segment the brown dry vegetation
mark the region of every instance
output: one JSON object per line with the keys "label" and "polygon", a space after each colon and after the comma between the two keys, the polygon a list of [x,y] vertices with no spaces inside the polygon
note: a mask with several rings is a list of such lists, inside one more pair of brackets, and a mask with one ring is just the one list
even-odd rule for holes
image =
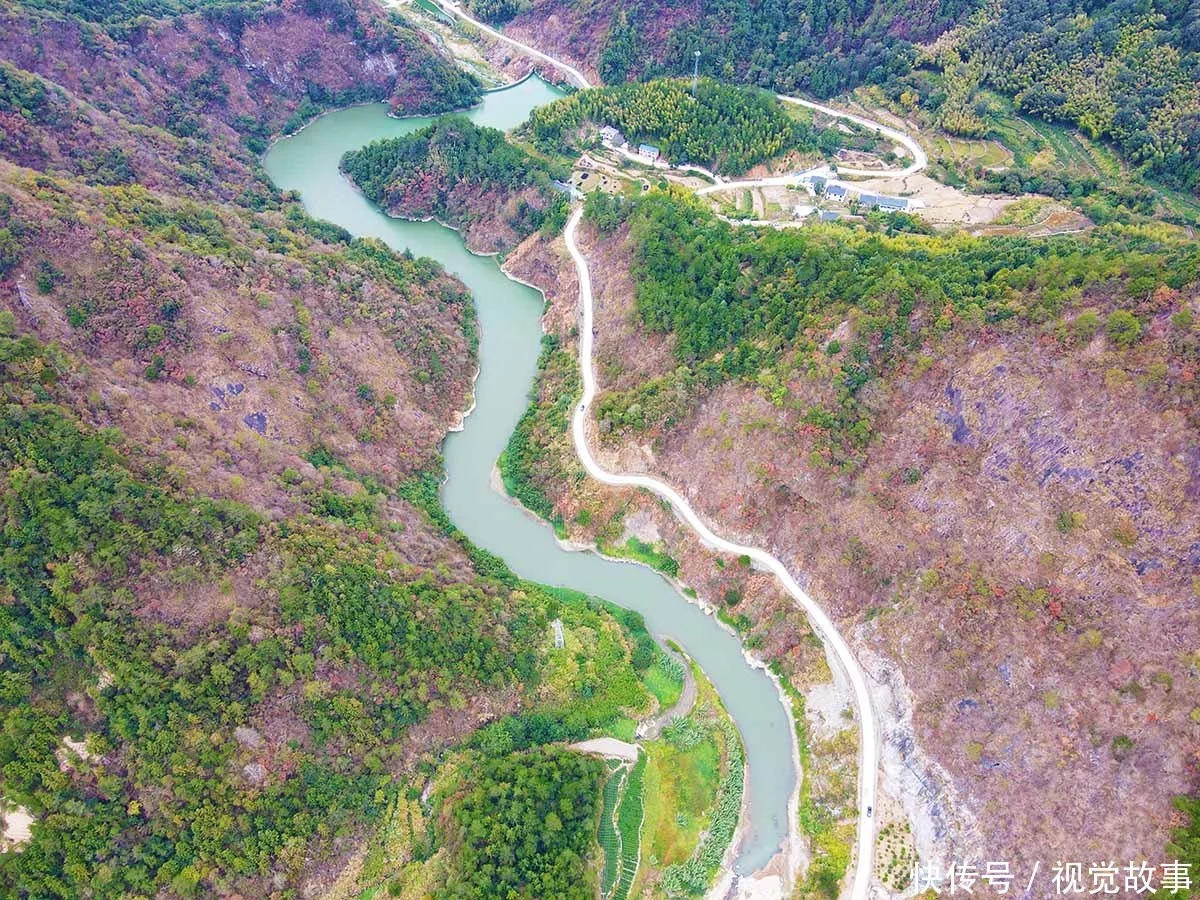
{"label": "brown dry vegetation", "polygon": [[[541,208],[547,201],[542,191],[532,185],[518,190],[480,189],[478,185],[462,182],[435,187],[427,182],[435,179],[429,178],[405,185],[404,190],[388,193],[386,208],[390,215],[408,219],[425,219],[436,218],[459,230],[463,240],[472,252],[483,254],[499,253],[518,243],[522,236],[514,225],[525,207]],[[434,209],[434,203],[440,203],[443,209]]]}
{"label": "brown dry vegetation", "polygon": [[[407,284],[391,280],[372,258],[314,240],[276,214],[251,214],[231,207],[201,221],[207,230],[201,238],[185,230],[197,217],[195,208],[121,188],[96,190],[0,165],[0,186],[13,200],[11,223],[25,231],[21,261],[4,282],[3,300],[45,339],[89,361],[76,392],[79,407],[95,426],[114,426],[198,485],[271,509],[287,491],[282,473],[297,482],[310,467],[299,457],[319,443],[352,466],[392,483],[435,462],[436,442],[466,405],[474,357],[462,327],[470,302],[461,286],[426,264],[410,263]],[[43,263],[52,263],[59,272],[51,292],[40,294],[34,285]],[[152,380],[144,373],[157,356],[163,360],[162,374]],[[23,285],[32,309],[21,308],[16,285]]]}
{"label": "brown dry vegetation", "polygon": [[0,59],[62,88],[69,96],[52,98],[59,120],[49,134],[27,134],[31,126],[17,114],[0,112],[0,151],[15,163],[87,174],[87,162],[97,147],[118,147],[129,154],[139,183],[234,197],[247,187],[255,165],[238,141],[244,134],[262,138],[277,132],[304,103],[313,112],[312,103],[386,98],[396,109],[410,113],[444,109],[477,96],[458,71],[413,30],[396,30],[365,2],[346,6],[352,23],[310,14],[295,0],[270,8],[187,15],[168,20],[142,19],[131,28],[127,41],[117,41],[99,27],[6,2],[0,3]]}
{"label": "brown dry vegetation", "polygon": [[[440,590],[480,590],[481,580],[465,549],[414,506],[390,492],[366,492],[350,468],[389,487],[437,466],[437,445],[468,403],[474,360],[473,310],[464,287],[428,261],[415,261],[312,222],[261,178],[254,152],[297,111],[315,112],[312,98],[387,97],[411,112],[439,105],[449,64],[413,33],[394,32],[365,4],[353,8],[358,36],[291,3],[262,12],[237,33],[197,15],[141,22],[120,42],[97,27],[4,2],[0,7],[0,76],[24,86],[44,78],[45,100],[0,112],[0,312],[47,348],[32,371],[5,371],[10,411],[58,403],[84,431],[107,429],[139,477],[172,493],[239,500],[281,524],[262,523],[257,550],[222,567],[204,568],[186,557],[144,561],[142,576],[111,582],[78,554],[79,580],[94,580],[106,614],[128,617],[129,646],[141,651],[148,634],[161,640],[155,660],[211,647],[223,639],[253,644],[297,641],[305,628],[285,621],[279,590],[295,561],[282,549],[295,529],[343,550],[367,553],[380,575],[401,584],[426,578]],[[398,689],[362,666],[330,662],[324,655],[303,679],[277,681],[243,709],[245,724],[233,733],[205,719],[209,745],[238,743],[227,772],[208,773],[194,805],[229,788],[238,797],[276,788],[325,751],[342,766],[362,766],[364,742],[352,751],[320,747],[311,725],[313,696],[350,691],[369,706]],[[363,840],[368,817],[354,813],[348,826],[292,845],[263,872],[240,879],[214,869],[202,891],[276,897],[284,888],[318,895]],[[385,751],[393,773],[525,702],[515,681],[462,689]],[[86,665],[66,676],[79,682],[68,698],[75,728],[106,729],[99,692],[128,691],[128,685]],[[176,783],[129,786],[141,816],[159,828],[181,801]],[[114,739],[99,762],[121,777],[134,770],[139,750]],[[372,511],[370,517],[320,513],[341,497]],[[91,772],[74,775],[73,789],[94,798]],[[315,466],[317,447],[350,469]],[[441,626],[417,612],[414,626],[431,633]],[[439,698],[449,681],[426,684],[426,695]]]}
{"label": "brown dry vegetation", "polygon": [[[0,297],[36,335],[89,362],[76,375],[75,406],[92,425],[114,426],[208,493],[231,495],[265,509],[288,508],[287,493],[317,472],[300,457],[317,443],[349,464],[392,483],[436,461],[436,443],[466,406],[473,361],[469,299],[461,285],[426,263],[394,260],[382,248],[346,246],[336,231],[313,229],[296,205],[283,204],[260,176],[249,144],[273,133],[311,96],[377,95],[413,112],[437,104],[448,87],[443,72],[452,66],[412,31],[390,27],[367,5],[344,7],[354,22],[336,22],[297,3],[140,22],[120,41],[96,26],[10,3],[0,4],[0,58],[45,80],[46,102],[25,112],[0,113],[0,191],[12,201],[6,223],[19,245],[15,263],[0,271]],[[97,161],[114,152],[128,164],[97,174]],[[50,271],[53,283],[45,292],[36,283]],[[79,182],[97,180],[118,186],[93,188]],[[226,202],[209,207],[195,202],[197,197]],[[157,377],[145,377],[159,358]]]}
{"label": "brown dry vegetation", "polygon": [[[1195,372],[1179,363],[1175,348],[1196,338],[1170,316],[1200,306],[1194,289],[1159,292],[1138,310],[1149,323],[1145,339],[1131,350],[1117,349],[1101,334],[1082,344],[1031,328],[954,331],[871,390],[878,431],[861,469],[845,476],[819,462],[813,435],[796,412],[775,407],[750,386],[732,383],[678,405],[679,423],[622,439],[592,435],[613,468],[654,472],[682,489],[700,512],[728,535],[769,548],[799,573],[854,639],[899,662],[916,697],[916,740],[948,769],[983,830],[992,859],[1159,859],[1174,823],[1170,797],[1195,787],[1198,726],[1190,714],[1200,703],[1196,650],[1200,643],[1200,454],[1186,399]],[[807,628],[765,577],[741,571],[733,560],[720,569],[656,503],[565,478],[574,468],[569,442],[550,436],[558,474],[538,481],[576,538],[615,539],[626,509],[647,508],[668,551],[681,560],[681,578],[713,603],[737,588],[749,640],[790,672],[803,662]],[[627,388],[675,366],[667,339],[643,333],[633,319],[629,250],[618,237],[587,246],[597,293],[597,367],[602,388]],[[787,386],[800,408],[831,395],[820,370]],[[560,290],[546,321],[564,335],[576,297]],[[851,319],[817,341],[853,333]],[[541,396],[553,398],[557,386],[546,379]],[[1109,298],[1084,298],[1104,312]]]}

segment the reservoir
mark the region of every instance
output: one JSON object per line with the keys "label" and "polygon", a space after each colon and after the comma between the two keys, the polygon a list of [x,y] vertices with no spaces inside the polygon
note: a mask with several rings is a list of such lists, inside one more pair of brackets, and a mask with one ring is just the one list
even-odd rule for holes
{"label": "reservoir", "polygon": [[[447,436],[444,451],[447,478],[441,497],[451,519],[476,544],[502,557],[513,571],[526,579],[592,594],[642,613],[651,632],[671,637],[688,651],[713,683],[741,733],[749,769],[746,791],[750,804],[749,829],[737,859],[736,870],[747,874],[761,868],[779,848],[788,831],[787,804],[795,785],[789,720],[769,677],[745,664],[739,641],[684,598],[668,581],[646,566],[603,559],[593,553],[573,552],[560,548],[549,525],[536,520],[491,486],[492,469],[528,401],[540,348],[543,299],[539,292],[505,277],[494,259],[470,254],[456,232],[432,222],[418,223],[391,218],[359,195],[337,171],[341,155],[379,138],[398,136],[429,124],[430,118],[390,119],[385,103],[348,108],[319,118],[298,134],[275,143],[263,161],[277,187],[298,191],[310,215],[341,225],[355,235],[377,237],[396,250],[431,257],[464,282],[474,296],[480,328],[480,372],[475,387],[476,406],[461,431]],[[539,78],[529,78],[516,86],[486,94],[482,103],[467,114],[475,123],[507,130],[521,123],[533,108],[561,95]]]}

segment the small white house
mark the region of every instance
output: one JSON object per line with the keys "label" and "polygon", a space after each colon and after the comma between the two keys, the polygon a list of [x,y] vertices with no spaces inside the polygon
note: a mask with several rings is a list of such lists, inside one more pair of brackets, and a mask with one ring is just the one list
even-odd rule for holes
{"label": "small white house", "polygon": [[624,146],[628,143],[622,133],[616,128],[610,125],[606,125],[600,128],[600,137],[602,142],[613,147],[619,148]]}
{"label": "small white house", "polygon": [[639,156],[651,162],[657,161],[660,156],[660,152],[659,148],[653,145],[645,144],[641,144],[638,149]]}
{"label": "small white house", "polygon": [[825,193],[828,198],[842,202],[846,202],[848,198],[848,191],[844,186],[837,184],[829,184],[826,188]]}

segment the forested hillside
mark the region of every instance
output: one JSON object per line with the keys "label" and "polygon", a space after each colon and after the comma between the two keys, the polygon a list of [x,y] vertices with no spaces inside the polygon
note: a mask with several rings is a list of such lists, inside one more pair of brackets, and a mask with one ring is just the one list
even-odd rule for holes
{"label": "forested hillside", "polygon": [[[960,322],[969,326],[1056,323],[1064,341],[1083,341],[1102,329],[1120,346],[1133,346],[1141,337],[1156,306],[1148,298],[1190,286],[1200,278],[1200,251],[1195,244],[1142,229],[1113,227],[1082,240],[1073,236],[1056,240],[941,238],[834,228],[755,231],[724,224],[693,202],[655,193],[626,207],[634,259],[637,313],[644,328],[669,333],[681,368],[664,381],[601,397],[599,412],[614,434],[660,425],[661,416],[695,391],[710,390],[725,377],[746,377],[782,398],[796,365],[815,348],[811,338],[854,309],[856,341],[826,354],[837,361],[836,393],[805,412],[810,429],[825,436],[831,463],[850,466],[870,445],[874,428],[867,398],[873,394],[871,382],[884,377],[907,355]],[[1192,362],[1185,354],[1163,384],[1192,409],[1199,399],[1187,371]],[[1090,311],[1086,324],[1068,319],[1081,296],[1109,297],[1109,309]],[[616,222],[598,197],[589,204],[592,219],[612,228]]]}
{"label": "forested hillside", "polygon": [[[865,81],[878,82],[907,69],[915,55],[913,45],[936,37],[974,7],[968,0],[917,7],[893,0],[853,3],[812,0],[785,3],[778,0],[719,0],[678,4],[656,0],[637,0],[618,4],[535,2],[529,3],[488,3],[478,7],[482,15],[515,18],[515,26],[533,28],[553,12],[593,39],[576,42],[606,83],[691,72],[694,51],[701,51],[701,72],[721,79],[791,91],[801,90],[829,96]],[[559,40],[575,43],[569,34]]]}
{"label": "forested hillside", "polygon": [[1196,193],[1200,176],[1200,8],[1183,0],[1160,0],[1144,5],[1005,2],[988,6],[969,0],[918,7],[885,0],[873,3],[781,2],[774,0],[702,0],[681,5],[651,0],[626,0],[615,9],[586,2],[536,0],[526,4],[488,4],[481,12],[512,17],[515,30],[593,66],[606,83],[690,74],[695,50],[700,52],[700,72],[723,80],[828,98],[861,85],[881,85],[901,109],[919,102],[951,133],[999,136],[1005,110],[990,104],[978,89],[991,88],[1011,98],[1018,112],[1079,127],[1085,134],[1113,141],[1130,163],[1166,184]]}
{"label": "forested hillside", "polygon": [[610,125],[620,129],[633,146],[644,140],[657,144],[671,164],[698,163],[721,173],[736,174],[789,150],[830,152],[847,143],[846,135],[814,127],[789,115],[768,91],[722,84],[709,78],[700,79],[694,96],[689,81],[666,79],[581,91],[534,110],[523,130],[539,146],[552,151],[564,150],[583,124]]}
{"label": "forested hillside", "polygon": [[417,219],[432,217],[462,230],[466,240],[475,250],[494,251],[511,248],[540,227],[565,222],[568,196],[552,184],[555,178],[566,178],[567,172],[532,156],[507,140],[502,131],[476,125],[464,117],[449,117],[408,135],[376,142],[345,155],[340,166],[367,196],[392,214]]}
{"label": "forested hillside", "polygon": [[[413,110],[474,101],[479,86],[409,28],[393,26],[367,5],[221,6],[164,19],[138,18],[132,32],[115,20],[142,7],[114,7],[102,27],[64,12],[6,3],[0,10],[0,154],[0,187],[6,211],[0,233],[0,285],[23,326],[92,359],[97,370],[117,385],[138,374],[121,392],[100,391],[92,409],[119,406],[141,412],[123,423],[136,440],[162,437],[152,417],[165,406],[188,411],[169,451],[186,472],[204,474],[208,453],[241,427],[270,439],[309,443],[318,432],[354,465],[395,479],[432,463],[432,440],[464,405],[473,349],[473,311],[462,288],[425,261],[398,258],[376,243],[351,242],[344,230],[315,222],[266,183],[255,156],[273,135],[341,96],[388,98]],[[250,479],[245,494],[270,503],[272,484]],[[295,379],[295,398],[284,402],[276,382]],[[249,445],[242,455],[264,462],[265,448]],[[375,345],[370,355],[345,352],[355,342]],[[390,445],[386,473],[375,441]],[[385,372],[364,363],[387,359]]]}
{"label": "forested hillside", "polygon": [[931,55],[942,76],[941,119],[955,133],[981,135],[990,129],[985,103],[976,110],[975,89],[984,84],[1011,96],[1020,110],[1035,117],[1074,124],[1089,137],[1111,139],[1134,166],[1143,167],[1157,179],[1195,193],[1200,191],[1200,5],[1172,0],[1140,5],[1112,3],[1082,12],[1070,2],[1030,3],[1023,0],[1007,0],[998,11],[974,14]]}
{"label": "forested hillside", "polygon": [[[391,24],[367,4],[290,1],[279,5],[196,3],[197,13],[104,26],[56,11],[45,11],[5,0],[0,5],[0,154],[19,164],[66,171],[96,181],[119,181],[197,191],[232,200],[253,181],[254,155],[264,150],[271,135],[295,129],[324,108],[355,101],[385,100],[404,113],[434,112],[469,106],[479,98],[479,84],[410,27]],[[82,3],[93,14],[102,8]],[[134,3],[127,16],[142,8]]]}
{"label": "forested hillside", "polygon": [[[955,804],[977,819],[986,852],[1024,863],[1089,846],[1105,858],[1170,859],[1172,839],[1192,859],[1196,825],[1176,834],[1175,796],[1195,792],[1191,730],[1198,705],[1194,657],[1160,641],[1165,629],[1189,646],[1200,640],[1196,441],[1200,348],[1200,251],[1182,228],[1116,224],[1046,239],[926,234],[904,216],[782,230],[728,225],[682,192],[651,192],[633,202],[589,194],[581,240],[596,291],[597,441],[625,465],[663,478],[693,499],[716,525],[770,546],[801,573],[871,666],[878,657],[900,661],[914,702],[913,741],[950,771],[960,792]],[[612,541],[634,515],[670,535],[673,519],[652,501],[616,500],[570,477],[577,467],[559,398],[574,391],[558,351],[547,355],[535,408],[527,413],[504,475],[572,540]],[[716,566],[681,538],[663,546],[702,595],[724,599],[718,613],[775,664],[792,665],[795,646],[776,625],[785,610],[766,590],[754,596],[734,565]],[[547,319],[568,348],[574,296],[558,301]]]}
{"label": "forested hillside", "polygon": [[[555,897],[564,900],[589,900],[597,894],[593,876],[587,869],[598,811],[602,761],[561,749],[544,749],[485,760],[473,773],[462,797],[456,804],[450,842],[455,861],[451,876],[438,896],[447,900],[468,900],[490,896]],[[553,793],[547,791],[548,784],[556,786]]]}
{"label": "forested hillside", "polygon": [[[543,742],[581,736],[645,704],[621,627],[602,609],[571,609],[464,541],[437,506],[438,443],[468,404],[478,334],[468,293],[436,265],[317,221],[263,180],[257,157],[269,140],[333,103],[378,98],[405,112],[438,111],[475,102],[480,86],[413,30],[390,23],[368,3],[164,3],[2,5],[0,13],[0,633],[0,818],[28,813],[33,832],[0,851],[0,895],[30,898],[321,895],[424,785],[442,750],[470,742],[480,724],[497,721],[489,752],[500,760]],[[559,839],[525,853],[512,885],[585,883],[588,762],[560,760],[534,780],[549,804],[562,794],[579,808]],[[601,685],[560,677],[551,696],[539,690],[550,616],[607,635],[609,680]],[[430,824],[405,854],[433,853],[459,840],[450,820]],[[459,821],[473,825],[471,798],[463,798]],[[384,868],[366,886],[377,887],[392,875]]]}
{"label": "forested hillside", "polygon": [[[454,818],[421,836],[427,854],[446,844],[454,877],[438,896],[471,897],[496,879],[536,897],[552,889],[582,890],[597,800],[597,764],[571,753],[521,752],[550,740],[577,739],[644,701],[621,630],[600,606],[567,606],[535,586],[519,584],[502,564],[461,541],[436,507],[436,482],[417,476],[395,492],[340,465],[320,446],[289,476],[291,512],[269,516],[242,503],[204,496],[115,429],[96,432],[63,404],[86,369],[62,350],[16,332],[12,315],[0,314],[0,519],[7,553],[0,560],[0,637],[7,661],[0,692],[2,795],[35,814],[33,836],[18,852],[0,853],[0,884],[6,896],[73,898],[89,894],[188,897],[233,890],[252,897],[307,884],[388,821],[414,775],[411,762],[468,738],[480,719],[518,710],[536,697],[551,614],[584,633],[605,634],[609,645],[603,685],[589,672],[557,682],[554,698],[533,715],[503,718],[476,742],[486,756],[467,793],[447,804]],[[560,821],[510,854],[507,828],[545,822],[548,814]],[[513,803],[497,811],[492,801],[506,790]]]}
{"label": "forested hillside", "polygon": [[[6,314],[2,361],[6,407],[0,437],[5,555],[1,574],[7,596],[0,617],[6,660],[0,744],[4,796],[27,806],[38,818],[31,843],[18,853],[0,856],[0,880],[9,896],[74,898],[88,893],[191,896],[223,885],[256,892],[255,880],[274,872],[285,882],[302,876],[305,854],[329,855],[333,838],[347,839],[376,822],[396,790],[394,779],[408,729],[454,697],[458,703],[532,675],[532,658],[512,648],[542,621],[498,587],[431,578],[402,565],[402,549],[388,538],[378,493],[351,498],[313,487],[307,511],[274,525],[244,505],[198,496],[153,465],[141,472],[130,463],[115,434],[91,435],[68,411],[50,401],[63,390],[44,387],[48,370],[67,375],[66,362],[55,350],[14,335]],[[67,750],[63,737],[73,735],[86,749]]]}

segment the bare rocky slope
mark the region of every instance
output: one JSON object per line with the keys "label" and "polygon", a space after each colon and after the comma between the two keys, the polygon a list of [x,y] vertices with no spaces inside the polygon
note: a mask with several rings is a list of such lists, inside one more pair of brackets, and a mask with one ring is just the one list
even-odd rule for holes
{"label": "bare rocky slope", "polygon": [[[841,473],[822,460],[820,431],[804,419],[808,404],[828,399],[838,363],[860,327],[857,312],[811,336],[822,363],[786,384],[786,403],[772,403],[778,385],[732,381],[700,390],[676,372],[677,398],[669,386],[677,365],[672,338],[646,331],[634,307],[633,251],[627,235],[588,238],[597,305],[597,367],[601,384],[626,412],[638,387],[667,379],[666,400],[650,394],[645,428],[622,428],[601,419],[598,445],[609,469],[650,472],[679,487],[720,531],[771,549],[798,573],[858,644],[899,663],[915,696],[915,740],[946,768],[983,833],[987,855],[1030,870],[1035,861],[1159,859],[1181,818],[1171,799],[1196,787],[1200,557],[1200,466],[1194,392],[1200,295],[1195,284],[1142,296],[1133,308],[1147,325],[1140,343],[1125,349],[1080,319],[1078,333],[1045,327],[955,326],[872,386],[866,401],[878,424],[862,464]],[[789,672],[805,669],[804,626],[790,625],[786,602],[760,576],[700,559],[668,515],[644,499],[595,492],[578,480],[569,437],[548,414],[533,418],[524,469],[571,536],[619,545],[632,517],[681,562],[681,577],[746,632],[748,643]],[[551,292],[547,326],[569,348],[576,295],[567,278]],[[549,268],[570,265],[558,252],[528,246],[513,259],[522,275],[549,280]],[[568,368],[551,364],[544,370],[538,403],[546,410],[571,384]],[[1101,311],[1130,301],[1113,292],[1087,294],[1080,305]]]}

